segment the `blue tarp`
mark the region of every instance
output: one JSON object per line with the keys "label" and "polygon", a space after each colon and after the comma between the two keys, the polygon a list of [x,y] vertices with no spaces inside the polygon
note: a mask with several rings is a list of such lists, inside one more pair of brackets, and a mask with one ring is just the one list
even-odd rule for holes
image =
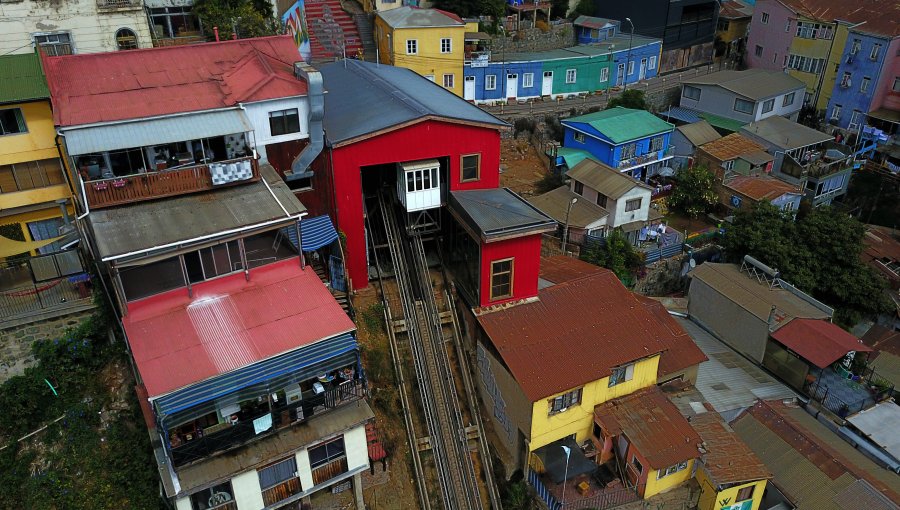
{"label": "blue tarp", "polygon": [[[301,222],[302,247],[304,252],[308,252],[313,251],[330,244],[338,238],[338,234],[333,225],[329,216],[323,215],[304,219]],[[295,227],[287,227],[282,230],[287,237],[294,248],[297,249],[297,232]]]}

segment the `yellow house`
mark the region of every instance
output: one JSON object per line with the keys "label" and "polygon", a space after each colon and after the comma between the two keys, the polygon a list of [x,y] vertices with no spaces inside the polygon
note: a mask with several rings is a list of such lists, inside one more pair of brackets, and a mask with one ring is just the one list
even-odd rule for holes
{"label": "yellow house", "polygon": [[849,26],[844,22],[815,19],[798,13],[796,21],[791,24],[790,28],[793,32],[789,53],[785,58],[784,64],[790,75],[804,82],[806,86],[809,104],[813,105],[819,110],[826,110],[835,83],[838,67],[849,32]]}
{"label": "yellow house", "polygon": [[[531,485],[543,487],[537,492],[559,499],[560,492],[584,482],[582,497],[607,490],[590,473],[610,473],[609,481],[638,496],[649,497],[690,479],[699,441],[687,422],[657,388],[658,376],[687,370],[705,357],[670,317],[657,314],[623,286],[613,272],[564,256],[565,266],[551,272],[546,258],[541,261],[542,286],[536,300],[497,310],[479,310],[476,344],[479,390],[491,416],[503,459],[512,468],[526,469]],[[601,426],[598,415],[607,406],[622,408],[632,401],[649,408],[654,407],[668,417],[657,435],[678,442],[675,455],[660,456],[628,427],[617,425]],[[618,468],[625,463],[635,466],[626,472]]]}
{"label": "yellow house", "polygon": [[[3,257],[25,253],[37,254],[55,250],[54,242],[48,245],[45,241],[59,236],[59,229],[65,221],[63,211],[71,214],[71,193],[56,143],[56,136],[47,87],[38,56],[34,54],[0,56],[0,67],[4,70],[0,80],[0,217],[0,241],[5,245],[0,250]],[[26,244],[13,245],[9,240]],[[24,252],[10,253],[23,248]]]}
{"label": "yellow house", "polygon": [[698,503],[698,510],[759,510],[767,483],[773,477],[767,468],[748,446],[731,429],[727,427],[716,412],[707,412],[692,417],[691,424],[702,440],[704,450],[696,476],[701,491]]}
{"label": "yellow house", "polygon": [[423,9],[407,6],[377,13],[374,25],[376,44],[378,48],[379,62],[409,69],[461,96],[463,89],[463,71],[466,24],[455,14],[436,9]]}

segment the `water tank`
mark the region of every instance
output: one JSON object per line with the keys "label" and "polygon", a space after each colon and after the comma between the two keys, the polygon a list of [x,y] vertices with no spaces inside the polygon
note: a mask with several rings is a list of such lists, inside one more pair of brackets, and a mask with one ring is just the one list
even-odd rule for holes
{"label": "water tank", "polygon": [[414,212],[441,207],[440,171],[440,164],[438,160],[425,160],[398,164],[397,189],[398,198],[408,212]]}

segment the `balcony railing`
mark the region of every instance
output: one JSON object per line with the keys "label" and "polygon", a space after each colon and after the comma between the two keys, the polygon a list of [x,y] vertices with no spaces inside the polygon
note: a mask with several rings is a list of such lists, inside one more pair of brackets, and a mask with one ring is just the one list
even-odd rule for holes
{"label": "balcony railing", "polygon": [[272,505],[289,497],[302,492],[299,478],[291,478],[274,486],[264,490],[262,492],[263,501],[266,506]]}
{"label": "balcony railing", "polygon": [[[101,208],[132,203],[147,200],[210,190],[230,184],[244,183],[258,180],[260,176],[257,162],[253,158],[247,157],[209,164],[199,165],[182,168],[142,173],[121,177],[93,180],[84,182],[84,195],[90,208]],[[214,185],[209,165],[219,165],[240,164],[245,161],[249,162],[252,169],[252,175],[249,179],[232,181],[226,184]]]}
{"label": "balcony railing", "polygon": [[318,485],[326,482],[348,471],[348,465],[346,456],[336,459],[321,466],[317,467],[312,470],[312,476],[314,485]]}
{"label": "balcony railing", "polygon": [[143,3],[141,0],[97,0],[97,6],[100,10],[123,9],[143,8]]}
{"label": "balcony railing", "polygon": [[814,178],[826,177],[852,167],[855,163],[852,148],[846,145],[829,141],[818,146],[819,150],[808,153],[808,160],[799,161],[791,156],[786,156],[782,165],[782,173],[798,178],[804,175]]}
{"label": "balcony railing", "polygon": [[[170,452],[174,466],[180,466],[203,459],[214,453],[234,449],[252,441],[272,435],[285,428],[306,422],[311,418],[347,404],[366,398],[366,380],[352,380],[316,395],[304,395],[303,400],[287,405],[274,407],[268,412],[233,424],[223,423],[199,431],[196,438],[176,446],[172,446]],[[272,426],[268,429],[257,433],[254,423],[267,416],[271,417]]]}
{"label": "balcony railing", "polygon": [[670,147],[664,150],[649,152],[649,153],[631,158],[620,160],[618,165],[618,169],[624,169],[651,163],[674,155],[674,147]]}

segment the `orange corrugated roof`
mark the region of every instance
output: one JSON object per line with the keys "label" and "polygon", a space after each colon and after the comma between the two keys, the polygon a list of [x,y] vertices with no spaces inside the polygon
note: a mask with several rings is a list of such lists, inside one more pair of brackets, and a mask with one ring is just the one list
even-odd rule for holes
{"label": "orange corrugated roof", "polygon": [[714,483],[720,486],[728,484],[740,483],[772,478],[772,474],[750,448],[731,429],[726,427],[718,413],[712,412],[707,412],[693,417],[690,423],[700,436],[704,444],[706,453],[702,455],[702,461]]}
{"label": "orange corrugated roof", "polygon": [[796,318],[770,334],[779,342],[804,359],[814,364],[820,368],[826,368],[832,363],[842,358],[849,352],[859,351],[868,352],[872,350],[859,339],[829,321],[817,319]]}
{"label": "orange corrugated roof", "polygon": [[572,257],[561,255],[542,257],[540,261],[540,278],[556,284],[562,283],[583,277],[590,274],[602,273],[605,269],[595,265]]}
{"label": "orange corrugated roof", "polygon": [[638,294],[633,294],[644,306],[671,334],[659,336],[658,340],[665,348],[659,362],[658,374],[660,378],[664,376],[676,373],[691,366],[696,365],[708,360],[707,356],[699,349],[690,336],[671,315],[661,302]]}
{"label": "orange corrugated roof", "polygon": [[654,385],[621,398],[612,400],[596,406],[594,413],[595,419],[609,435],[625,434],[641,455],[645,457],[652,469],[662,469],[700,456],[698,448],[702,439],[682,415],[674,404],[670,402],[658,387]]}
{"label": "orange corrugated roof", "polygon": [[765,147],[737,133],[733,133],[726,136],[702,145],[700,149],[719,161],[726,161],[734,159],[742,155],[760,151],[765,151]]}
{"label": "orange corrugated roof", "polygon": [[739,192],[757,201],[764,200],[772,200],[786,193],[799,193],[797,187],[781,180],[765,176],[746,176],[740,175],[735,177],[726,184],[727,187]]}

